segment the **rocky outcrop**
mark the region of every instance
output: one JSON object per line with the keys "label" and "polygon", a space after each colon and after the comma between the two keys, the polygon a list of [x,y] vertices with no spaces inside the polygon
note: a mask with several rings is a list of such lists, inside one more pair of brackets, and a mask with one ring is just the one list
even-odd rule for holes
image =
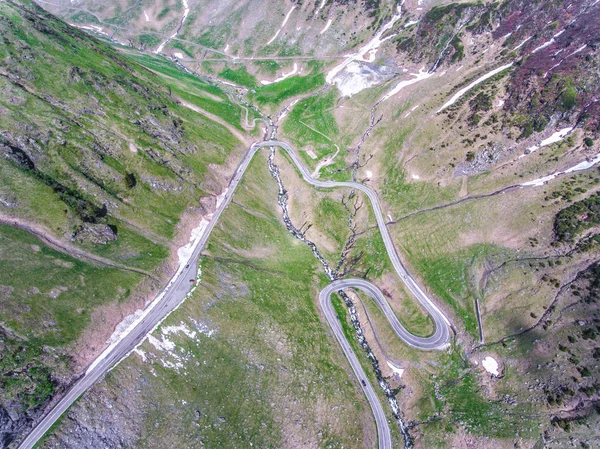
{"label": "rocky outcrop", "polygon": [[89,242],[97,244],[106,244],[117,239],[117,227],[104,224],[94,223],[84,223],[76,229],[73,235],[73,240],[79,242]]}
{"label": "rocky outcrop", "polygon": [[6,409],[0,406],[0,447],[5,448],[10,444],[13,439],[14,434],[16,429],[14,428],[16,427],[12,417]]}
{"label": "rocky outcrop", "polygon": [[44,449],[80,449],[129,448],[134,446],[142,431],[138,417],[143,416],[143,412],[139,408],[140,393],[134,389],[140,385],[136,383],[130,384],[126,381],[119,383],[118,394],[107,392],[103,386],[98,386],[88,391],[67,413],[63,420],[60,432],[53,433],[45,442]]}

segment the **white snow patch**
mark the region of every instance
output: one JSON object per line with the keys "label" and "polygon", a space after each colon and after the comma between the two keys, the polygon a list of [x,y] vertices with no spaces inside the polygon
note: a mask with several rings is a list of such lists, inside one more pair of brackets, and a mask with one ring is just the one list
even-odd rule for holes
{"label": "white snow patch", "polygon": [[317,10],[316,9],[315,16],[316,16],[324,6],[327,0],[321,0],[321,3]]}
{"label": "white snow patch", "polygon": [[217,333],[218,332],[214,329],[210,329],[207,324],[201,323],[197,323],[198,331],[202,334],[208,337],[211,337]]}
{"label": "white snow patch", "polygon": [[287,22],[291,14],[296,7],[294,4],[285,17],[283,22],[282,24],[275,34],[266,44],[266,45],[270,45],[278,36],[281,31]]}
{"label": "white snow patch", "polygon": [[368,178],[372,178],[373,174],[372,171],[367,170],[366,173],[366,174]]}
{"label": "white snow patch", "polygon": [[161,359],[160,361],[162,365],[166,368],[173,369],[179,372],[180,369],[184,367],[184,365],[180,362],[178,361],[175,363],[168,361],[163,360]]}
{"label": "white snow patch", "polygon": [[178,27],[172,35],[163,41],[155,51],[154,53],[157,54],[161,53],[167,43],[178,35],[178,31],[183,25],[189,13],[190,9],[187,0],[182,0],[182,1],[184,8],[184,13]]}
{"label": "white snow patch", "polygon": [[394,374],[398,374],[398,375],[400,378],[403,374],[405,370],[400,368],[396,366],[388,360],[387,363],[387,364]]}
{"label": "white snow patch", "polygon": [[330,27],[332,23],[332,19],[330,18],[325,26],[320,32],[319,34],[322,34],[326,32],[329,27]]}
{"label": "white snow patch", "polygon": [[148,22],[150,21],[149,17],[146,11],[144,11],[145,21]]}
{"label": "white snow patch", "polygon": [[411,179],[418,180],[420,179],[419,175],[413,174],[412,177],[413,178]]}
{"label": "white snow patch", "polygon": [[[161,301],[175,281],[187,267],[190,261],[192,254],[199,244],[206,229],[205,221],[209,221],[213,218],[213,214],[209,214],[206,218],[201,221],[201,225],[192,231],[192,235],[189,243],[182,248],[186,249],[178,253],[180,263],[176,272],[167,285],[143,311],[138,310],[134,314],[130,315],[123,320],[127,323],[121,327],[121,322],[117,327],[120,332],[115,331],[109,340],[110,342],[107,348],[94,361],[87,369],[86,374],[95,368],[95,366],[107,357],[117,344],[137,326]],[[195,282],[192,288],[181,303],[170,312],[171,313],[176,310],[182,303],[194,293],[199,283]],[[227,188],[222,194],[217,197],[217,201],[216,210],[220,207],[227,191]],[[196,277],[196,281],[200,280],[201,274],[201,267],[199,266]],[[157,328],[169,315],[168,313],[155,327],[153,330]],[[136,347],[140,346],[146,339],[142,339]],[[184,252],[189,255],[186,260],[183,256]],[[111,368],[112,369],[118,365],[118,363]]]}
{"label": "white snow patch", "polygon": [[505,100],[499,100],[497,104],[497,107],[501,108],[505,104]]}
{"label": "white snow patch", "polygon": [[458,99],[468,91],[478,84],[488,79],[505,70],[513,65],[512,61],[511,63],[502,66],[495,69],[479,78],[464,88],[460,90],[447,102],[437,111],[438,113],[455,103]]}
{"label": "white snow patch", "polygon": [[564,171],[564,174],[568,174],[574,172],[588,169],[600,162],[600,155],[597,155],[596,157],[590,160],[586,160]]}
{"label": "white snow patch", "polygon": [[290,72],[286,73],[282,73],[282,75],[278,78],[272,81],[265,80],[261,80],[261,84],[266,85],[268,85],[276,83],[286,79],[287,78],[291,76],[296,74],[298,71],[298,66],[295,62],[293,68]]}
{"label": "white snow patch", "polygon": [[541,50],[554,43],[555,41],[554,36],[553,38],[546,42],[534,49],[531,53],[534,54],[540,50]]}
{"label": "white snow patch", "polygon": [[72,23],[69,23],[69,25],[82,29],[92,31],[103,35],[108,36],[108,33],[105,32],[102,27],[94,25],[86,26],[76,24]]}
{"label": "white snow patch", "polygon": [[586,48],[587,46],[587,44],[585,44],[567,56],[568,57],[576,54],[580,52]]}
{"label": "white snow patch", "polygon": [[179,52],[175,52],[174,55],[175,57],[179,59],[183,59],[184,55],[183,54]]}
{"label": "white snow patch", "polygon": [[[381,44],[397,34],[393,34],[382,39],[382,35],[387,31],[392,28],[396,21],[401,18],[401,8],[400,4],[397,8],[397,12],[386,25],[385,25],[377,32],[375,36],[356,52],[347,56],[344,61],[329,71],[326,77],[326,82],[329,84],[337,84],[336,77],[354,61],[363,61],[372,62],[375,60],[376,54]],[[369,58],[365,60],[365,55],[369,54]]]}
{"label": "white snow patch", "polygon": [[427,78],[433,75],[433,73],[429,73],[423,68],[417,73],[412,74],[415,78],[403,81],[399,83],[389,92],[383,97],[381,101],[385,101],[395,95],[401,90],[406,87],[417,82]]}
{"label": "white snow patch", "polygon": [[189,317],[194,323],[195,326],[199,333],[200,333],[206,336],[211,337],[217,333],[217,329],[211,329],[207,324],[200,322],[197,321],[190,317]]}
{"label": "white snow patch", "polygon": [[526,153],[528,154],[533,152],[545,146],[552,145],[550,144],[556,143],[564,139],[573,129],[573,127],[568,127],[560,130],[554,133],[546,139],[543,140],[537,145],[527,148]]}
{"label": "white snow patch", "polygon": [[317,155],[311,150],[307,150],[306,153],[313,159],[317,159]]}
{"label": "white snow patch", "polygon": [[[180,266],[186,265],[189,261],[192,254],[196,248],[200,240],[203,236],[207,226],[212,218],[213,214],[209,214],[206,219],[202,219],[198,227],[194,228],[191,233],[190,242],[177,250]],[[223,201],[228,189],[225,189],[217,198],[215,209],[218,209]]]}
{"label": "white snow patch", "polygon": [[142,309],[137,309],[134,313],[127,316],[116,326],[113,332],[106,342],[107,345],[111,345],[119,341],[128,333],[131,326],[135,323],[137,323],[140,318],[144,313]]}
{"label": "white snow patch", "polygon": [[290,104],[285,107],[284,108],[280,113],[277,118],[277,121],[281,120],[286,117],[289,112],[293,107],[299,100],[300,99],[295,99],[297,100],[293,100]]}
{"label": "white snow patch", "polygon": [[[140,347],[147,339],[162,323],[168,316],[179,308],[183,302],[193,295],[193,294],[197,288],[201,275],[201,266],[199,266],[196,277],[196,282],[192,288],[178,305],[162,318],[131,351],[123,357],[114,365],[108,370],[110,371],[115,368],[134,351]],[[167,286],[155,300],[145,309],[143,314],[131,325],[127,333],[131,332],[136,325],[156,306],[162,297],[182,270],[182,266],[180,266],[178,270]],[[107,348],[105,350],[90,366],[86,372],[86,375],[102,360],[106,357],[118,342],[115,342]]]}
{"label": "white snow patch", "polygon": [[515,47],[514,47],[512,51],[518,50],[520,48],[533,37],[530,36],[523,40],[520,44]]}
{"label": "white snow patch", "polygon": [[335,83],[343,96],[349,97],[367,88],[380,84],[384,78],[378,72],[367,66],[364,66],[358,62],[352,60],[345,68],[344,73],[335,78]]}
{"label": "white snow patch", "polygon": [[549,181],[553,179],[558,175],[556,174],[552,175],[550,175],[531,181],[522,184],[520,185],[524,187],[533,186],[540,186],[544,185],[547,181]]}
{"label": "white snow patch", "polygon": [[600,162],[600,154],[595,157],[595,158],[581,162],[570,168],[562,172],[560,172],[550,175],[531,181],[522,184],[520,185],[526,187],[531,186],[542,186],[547,182],[563,174],[568,174],[574,172],[588,169],[592,167]]}
{"label": "white snow patch", "polygon": [[407,22],[404,26],[404,28],[407,28],[414,25],[419,23],[419,20],[414,20]]}
{"label": "white snow patch", "polygon": [[159,339],[150,334],[149,333],[148,338],[149,343],[153,345],[157,350],[170,352],[169,351],[175,350],[175,344],[168,339]]}
{"label": "white snow patch", "polygon": [[199,226],[193,229],[191,233],[191,239],[189,243],[179,248],[178,248],[177,252],[180,265],[187,263],[191,256],[194,248],[195,247],[194,242],[203,235],[204,230],[205,230],[209,223],[209,221],[205,219],[202,219]]}
{"label": "white snow patch", "polygon": [[542,49],[554,43],[555,43],[555,39],[565,32],[565,29],[562,30],[554,35],[551,39],[538,47],[532,51],[532,55],[533,54]]}
{"label": "white snow patch", "polygon": [[226,52],[227,52],[229,48],[229,44],[226,44],[226,45],[223,51]]}
{"label": "white snow patch", "polygon": [[187,327],[183,321],[177,326],[165,326],[161,328],[161,332],[164,336],[169,335],[180,333],[180,332],[184,334],[188,337],[192,339],[196,339],[196,332],[191,330]]}
{"label": "white snow patch", "polygon": [[[556,64],[553,66],[545,73],[543,77],[546,78],[546,77],[550,71],[559,66],[568,58],[580,52],[586,48],[588,44],[584,44],[576,50],[568,55]],[[562,49],[557,52],[556,52],[554,56],[558,55],[559,53],[563,51]]]}
{"label": "white snow patch", "polygon": [[497,361],[493,358],[489,356],[483,359],[482,364],[485,370],[489,373],[495,376],[497,376],[500,374],[498,370],[499,366]]}
{"label": "white snow patch", "polygon": [[141,358],[143,363],[144,362],[146,361],[146,353],[142,350],[140,348],[136,348],[132,351],[138,354]]}
{"label": "white snow patch", "polygon": [[[167,352],[168,354],[174,361],[159,359],[160,363],[166,368],[175,369],[178,373],[184,366],[183,361],[187,361],[190,355],[183,348],[179,348],[167,337],[170,335],[179,333],[183,333],[190,338],[194,339],[196,337],[197,333],[191,330],[182,322],[177,326],[166,326],[161,329],[160,339],[154,336],[150,333],[147,337],[148,341],[159,351]],[[140,351],[137,347],[133,351]]]}

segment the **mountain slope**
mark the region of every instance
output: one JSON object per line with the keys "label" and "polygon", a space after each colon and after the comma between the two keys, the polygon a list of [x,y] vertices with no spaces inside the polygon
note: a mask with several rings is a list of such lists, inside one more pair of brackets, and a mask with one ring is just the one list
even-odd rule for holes
{"label": "mountain slope", "polygon": [[[137,2],[84,0],[43,4],[70,22],[114,43],[117,52],[52,19],[54,34],[30,18],[19,21],[36,36],[51,36],[49,57],[27,58],[39,46],[13,25],[4,64],[12,64],[7,88],[18,103],[18,91],[31,97],[33,112],[4,101],[11,118],[3,127],[7,193],[1,203],[34,232],[53,230],[52,237],[80,249],[94,270],[43,248],[28,235],[6,227],[7,265],[26,258],[50,273],[42,289],[25,276],[23,297],[36,289],[66,299],[76,278],[51,285],[52,278],[88,268],[87,278],[109,277],[125,290],[158,273],[180,212],[200,195],[219,192],[232,172],[208,164],[215,161],[231,168],[240,158],[231,135],[272,136],[289,141],[316,177],[363,182],[377,191],[392,235],[405,264],[451,320],[456,338],[445,352],[420,352],[399,343],[370,299],[354,297],[364,335],[377,360],[378,379],[363,352],[359,354],[372,383],[386,382],[416,447],[562,447],[575,441],[592,446],[597,439],[598,379],[599,192],[599,4],[593,0],[524,2],[368,1],[149,1]],[[367,447],[373,442],[372,418],[357,383],[323,325],[314,298],[323,284],[322,269],[312,254],[286,231],[264,155],[258,154],[202,255],[202,280],[196,292],[103,381],[86,393],[48,438],[44,447],[164,446]],[[432,323],[391,271],[371,215],[359,195],[310,189],[276,152],[291,220],[343,276],[361,276],[381,287],[402,322],[414,333],[429,335]],[[35,408],[48,397],[50,373],[63,372],[32,338],[26,352],[43,361],[14,391],[25,407]],[[9,301],[12,364],[25,347],[13,329],[28,329],[16,302]],[[342,302],[336,308],[352,346],[359,348]],[[69,115],[69,131],[41,119],[58,112]],[[402,445],[400,429],[386,404],[394,441]],[[209,112],[220,127],[185,109],[183,105]],[[48,64],[36,73],[36,64],[51,57],[68,65]],[[104,301],[129,292],[105,288]],[[6,284],[1,294],[14,299],[17,286]],[[95,56],[71,62],[85,48]],[[78,326],[99,320],[73,317]],[[177,67],[152,52],[171,56]],[[117,140],[116,156],[105,149]],[[39,317],[45,328],[54,319]],[[24,127],[14,118],[26,114]],[[61,98],[44,90],[47,83]],[[18,190],[24,179],[31,188]]]}
{"label": "mountain slope", "polygon": [[0,4],[0,170],[1,284],[0,332],[2,336],[0,407],[3,445],[12,439],[12,435],[36,415],[44,403],[67,384],[72,375],[98,351],[124,314],[131,313],[173,268],[168,261],[180,216],[191,206],[198,216],[201,197],[219,194],[231,168],[226,167],[231,158],[237,158],[243,146],[226,128],[180,105],[154,74],[117,54],[115,50],[56,19],[32,3],[7,1]]}

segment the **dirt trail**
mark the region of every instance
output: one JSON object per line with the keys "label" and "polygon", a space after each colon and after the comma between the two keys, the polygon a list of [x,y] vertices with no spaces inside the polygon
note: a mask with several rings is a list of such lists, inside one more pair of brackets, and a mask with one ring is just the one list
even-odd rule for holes
{"label": "dirt trail", "polygon": [[249,136],[244,134],[227,122],[220,117],[209,112],[197,106],[185,101],[180,98],[176,99],[184,106],[196,112],[205,116],[211,120],[227,128],[227,130],[233,134],[239,141],[249,146],[254,140]]}
{"label": "dirt trail", "polygon": [[0,214],[0,223],[16,227],[20,229],[24,230],[33,234],[46,244],[52,248],[77,259],[86,259],[108,266],[125,270],[139,273],[156,280],[160,280],[155,274],[141,269],[120,264],[109,259],[90,253],[75,246],[67,242],[61,240],[46,229],[36,224],[30,223],[21,219]]}
{"label": "dirt trail", "polygon": [[511,185],[498,190],[491,193],[468,196],[452,202],[418,210],[405,215],[393,220],[387,222],[387,225],[393,225],[401,221],[416,215],[428,212],[446,208],[450,207],[466,202],[479,199],[492,197],[515,189],[522,188],[520,185]]}

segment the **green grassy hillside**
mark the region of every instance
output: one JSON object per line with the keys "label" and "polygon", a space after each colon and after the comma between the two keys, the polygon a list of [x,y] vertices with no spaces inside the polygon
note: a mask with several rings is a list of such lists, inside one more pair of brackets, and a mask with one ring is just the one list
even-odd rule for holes
{"label": "green grassy hillside", "polygon": [[[17,431],[56,390],[60,390],[72,376],[80,341],[101,307],[131,308],[125,305],[135,299],[140,307],[143,296],[160,285],[156,281],[168,273],[166,264],[181,215],[187,208],[198,208],[200,197],[219,194],[228,174],[220,168],[244,147],[226,128],[179,104],[170,87],[152,72],[117,53],[113,48],[63,23],[29,1],[0,3],[0,224],[0,336],[0,414],[8,409],[12,423],[8,430]],[[119,313],[109,318],[119,320]]]}

